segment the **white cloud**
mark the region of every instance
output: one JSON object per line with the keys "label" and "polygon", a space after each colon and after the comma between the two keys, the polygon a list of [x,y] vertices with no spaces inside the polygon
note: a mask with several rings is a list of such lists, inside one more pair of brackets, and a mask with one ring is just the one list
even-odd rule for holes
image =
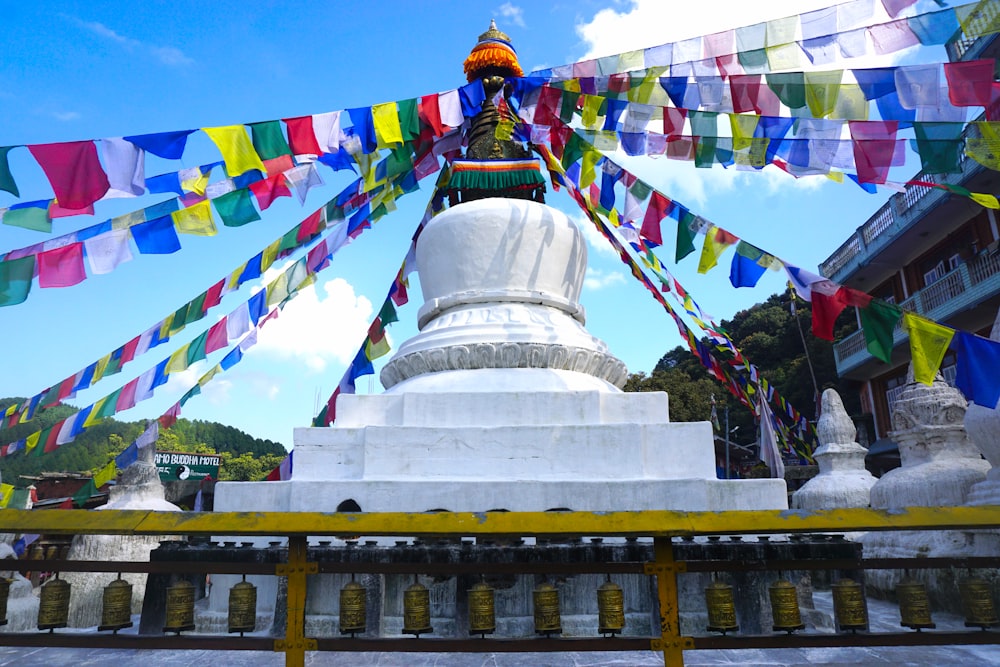
{"label": "white cloud", "polygon": [[625,277],[619,272],[615,271],[603,271],[589,267],[584,282],[584,288],[591,290],[599,290],[614,285],[626,283]]}
{"label": "white cloud", "polygon": [[81,113],[74,111],[54,111],[49,114],[57,120],[63,122],[69,122],[81,118]]}
{"label": "white cloud", "polygon": [[596,252],[598,254],[607,257],[618,257],[617,253],[611,245],[596,228],[591,220],[590,220],[581,212],[575,212],[569,216],[573,221],[582,231],[590,253]]}
{"label": "white cloud", "polygon": [[525,27],[525,23],[523,15],[523,9],[519,6],[515,5],[510,2],[506,2],[495,10],[498,15],[506,19],[511,23],[520,27]]}
{"label": "white cloud", "polygon": [[128,50],[144,51],[165,65],[174,66],[186,66],[194,64],[194,60],[186,55],[179,48],[168,46],[160,46],[149,44],[133,38],[125,36],[99,22],[93,21],[85,21],[77,17],[64,14],[59,14],[63,19],[67,20],[97,36],[120,45]]}
{"label": "white cloud", "polygon": [[369,325],[374,312],[372,303],[366,297],[356,295],[352,286],[342,278],[336,278],[325,283],[305,288],[286,306],[277,319],[269,323],[262,329],[256,346],[248,350],[247,354],[259,354],[299,362],[308,373],[321,373],[331,361],[345,365],[353,359]]}

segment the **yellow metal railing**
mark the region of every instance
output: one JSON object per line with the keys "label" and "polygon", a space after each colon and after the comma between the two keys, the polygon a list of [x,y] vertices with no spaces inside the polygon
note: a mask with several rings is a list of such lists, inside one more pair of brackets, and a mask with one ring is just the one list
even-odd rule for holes
{"label": "yellow metal railing", "polygon": [[[688,563],[676,559],[672,538],[723,535],[751,535],[909,530],[984,530],[1000,528],[1000,506],[974,507],[917,507],[890,511],[862,509],[823,511],[626,512],[366,513],[259,512],[177,513],[145,511],[44,511],[0,510],[0,533],[79,535],[281,536],[287,538],[287,560],[269,567],[258,563],[147,563],[46,561],[46,570],[180,572],[183,567],[193,572],[269,572],[287,578],[287,606],[286,633],[284,639],[138,636],[95,636],[73,634],[0,634],[0,645],[177,648],[272,649],[286,654],[286,665],[304,665],[305,652],[317,650],[469,650],[470,640],[409,640],[319,639],[305,636],[306,578],[320,571],[320,563],[308,558],[307,539],[324,537],[391,536],[488,539],[534,537],[540,540],[597,536],[654,538],[654,559],[637,570],[656,577],[661,636],[651,638],[511,640],[475,640],[476,651],[613,650],[648,648],[662,652],[665,665],[683,665],[683,651],[698,648],[748,648],[764,646],[847,646],[834,635],[803,635],[762,641],[749,637],[689,637],[681,635],[677,575],[688,570]],[[1000,643],[996,633],[931,633],[909,634],[915,641],[869,635],[854,641],[858,645]],[[25,561],[10,569],[31,570],[38,562]],[[446,564],[427,564],[428,571],[448,572]],[[1000,565],[999,558],[974,559],[993,562],[990,567]],[[525,563],[523,572],[534,571]]]}

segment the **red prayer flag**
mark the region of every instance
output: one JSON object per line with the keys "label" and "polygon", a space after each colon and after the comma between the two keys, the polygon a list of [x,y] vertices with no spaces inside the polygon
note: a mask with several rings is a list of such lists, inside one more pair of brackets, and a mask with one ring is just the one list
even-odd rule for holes
{"label": "red prayer flag", "polygon": [[559,116],[561,106],[562,90],[548,86],[543,86],[540,91],[534,117],[534,124],[550,126],[554,128],[562,125]]}
{"label": "red prayer flag", "polygon": [[222,279],[210,287],[207,291],[203,306],[204,310],[203,312],[207,313],[209,309],[213,308],[221,302],[221,295],[225,283],[225,279]]}
{"label": "red prayer flag", "polygon": [[[63,419],[58,422],[48,429],[47,433],[44,432],[41,434],[46,436],[44,442],[43,453],[50,453],[58,448],[57,439],[66,419]],[[76,415],[69,417],[75,419]]]}
{"label": "red prayer flag", "polygon": [[86,209],[94,202],[100,199],[109,189],[109,182],[100,162],[95,143],[91,140],[72,142],[29,145],[28,147],[46,175],[54,191],[60,207],[72,210]]}
{"label": "red prayer flag", "polygon": [[329,263],[329,252],[326,239],[324,239],[318,245],[311,249],[307,255],[307,270],[311,273],[315,273],[327,267]]}
{"label": "red prayer flag", "polygon": [[815,290],[812,293],[811,305],[812,309],[812,329],[815,336],[828,341],[833,341],[833,326],[838,316],[848,304],[848,296],[844,288],[840,288],[831,296]]}
{"label": "red prayer flag", "polygon": [[847,305],[862,308],[867,308],[870,304],[873,298],[868,294],[852,288],[847,287],[843,287],[844,292]]}
{"label": "red prayer flag", "polygon": [[75,375],[66,379],[60,384],[56,402],[58,402],[68,397],[73,394],[73,388],[76,383],[76,379]]}
{"label": "red prayer flag", "polygon": [[66,287],[78,284],[84,280],[86,276],[83,259],[83,246],[82,242],[78,242],[43,252],[38,255],[38,267],[39,287],[45,288]]}
{"label": "red prayer flag", "polygon": [[898,121],[848,121],[853,143],[855,160],[858,178],[861,183],[885,183],[896,147],[896,133],[898,126]]}
{"label": "red prayer flag", "polygon": [[227,325],[227,318],[223,318],[209,329],[206,339],[205,350],[206,355],[223,348],[228,344]]}
{"label": "red prayer flag", "polygon": [[181,409],[180,402],[176,403],[163,414],[158,420],[161,428],[168,429],[172,427],[176,422],[179,415],[180,415]]}
{"label": "red prayer flag", "polygon": [[266,210],[272,204],[274,200],[280,197],[290,197],[291,193],[285,182],[285,176],[281,173],[277,173],[265,179],[254,182],[249,186],[256,199],[261,210]]}
{"label": "red prayer flag", "polygon": [[299,117],[283,119],[287,127],[289,145],[294,155],[320,155],[324,153],[316,139],[312,116]]}
{"label": "red prayer flag", "polygon": [[683,134],[684,123],[686,116],[687,110],[671,107],[663,107],[663,134],[669,137]]}
{"label": "red prayer flag", "polygon": [[385,336],[385,329],[381,321],[381,317],[377,316],[370,326],[367,333],[369,340],[373,343],[379,343]]}
{"label": "red prayer flag", "polygon": [[136,390],[139,378],[134,378],[123,387],[118,397],[115,408],[115,412],[120,412],[134,407],[136,402],[135,397]]}
{"label": "red prayer flag", "polygon": [[991,103],[994,68],[994,59],[983,59],[963,62],[950,62],[944,64],[944,71],[948,84],[948,93],[950,102],[956,106],[987,106]]}
{"label": "red prayer flag", "polygon": [[658,245],[663,245],[660,223],[669,213],[673,206],[673,202],[657,191],[653,190],[640,231],[640,236],[645,238]]}
{"label": "red prayer flag", "polygon": [[425,124],[431,128],[435,136],[440,137],[445,133],[446,129],[441,120],[438,99],[438,93],[424,96],[420,99],[419,113],[419,117]]}
{"label": "red prayer flag", "polygon": [[317,210],[302,222],[296,235],[296,241],[301,243],[316,234],[322,221],[322,210]]}
{"label": "red prayer flag", "polygon": [[738,75],[743,73],[743,69],[739,62],[736,54],[728,54],[715,57],[717,67],[722,78],[724,79],[728,76]]}
{"label": "red prayer flag", "polygon": [[48,210],[48,215],[50,219],[69,217],[79,215],[94,215],[94,210],[93,205],[88,206],[78,210],[65,208],[59,204],[57,200],[52,200]]}
{"label": "red prayer flag", "polygon": [[738,113],[755,112],[756,110],[761,84],[761,77],[758,73],[748,75],[732,75],[729,80],[734,112]]}
{"label": "red prayer flag", "polygon": [[136,337],[127,342],[122,348],[122,353],[120,357],[120,363],[123,365],[133,360],[139,343],[139,336]]}
{"label": "red prayer flag", "polygon": [[277,157],[263,161],[267,174],[270,176],[290,170],[295,166],[291,155],[284,154]]}

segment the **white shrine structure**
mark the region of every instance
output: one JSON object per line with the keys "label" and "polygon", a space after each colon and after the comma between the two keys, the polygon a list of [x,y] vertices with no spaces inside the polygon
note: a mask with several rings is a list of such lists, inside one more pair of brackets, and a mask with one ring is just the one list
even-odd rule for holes
{"label": "white shrine structure", "polygon": [[295,464],[290,481],[217,484],[216,511],[333,511],[350,499],[364,511],[539,511],[562,509],[589,511],[779,509],[788,507],[784,479],[716,480],[713,435],[709,422],[670,423],[666,392],[623,393],[626,369],[603,342],[588,333],[579,299],[588,256],[582,232],[564,213],[534,201],[490,197],[452,207],[429,222],[418,240],[416,259],[424,301],[418,317],[419,334],[404,342],[380,375],[387,392],[376,395],[343,395],[338,398],[336,423],[332,427],[295,429]]}

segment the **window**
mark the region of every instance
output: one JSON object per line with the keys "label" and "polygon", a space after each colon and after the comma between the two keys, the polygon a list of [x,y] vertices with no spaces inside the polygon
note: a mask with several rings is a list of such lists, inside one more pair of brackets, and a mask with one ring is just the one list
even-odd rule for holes
{"label": "window", "polygon": [[934,268],[926,272],[923,277],[925,286],[929,285],[935,282],[945,275],[946,271],[943,261],[940,261]]}
{"label": "window", "polygon": [[948,272],[952,271],[958,268],[959,264],[961,263],[961,259],[960,255],[956,253],[948,258]]}

